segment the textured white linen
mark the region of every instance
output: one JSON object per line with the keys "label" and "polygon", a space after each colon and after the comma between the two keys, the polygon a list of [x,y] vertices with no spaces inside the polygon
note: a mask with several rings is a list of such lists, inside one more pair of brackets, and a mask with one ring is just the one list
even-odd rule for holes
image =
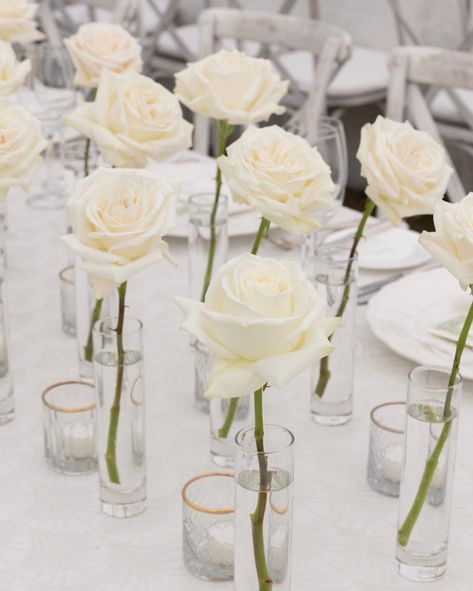
{"label": "textured white linen", "polygon": [[[183,317],[171,300],[172,294],[186,295],[187,268],[185,243],[171,240],[171,248],[179,264],[176,268],[164,262],[129,281],[130,313],[144,320],[147,400],[147,441],[149,488],[149,508],[144,514],[128,520],[116,520],[99,513],[97,476],[67,477],[50,472],[44,462],[40,394],[43,388],[56,380],[77,377],[76,342],[61,332],[57,273],[67,258],[58,238],[65,222],[61,213],[28,210],[20,190],[9,195],[8,277],[10,301],[11,361],[16,383],[17,416],[14,422],[0,427],[0,591],[232,591],[232,583],[208,583],[194,578],[184,570],[181,557],[181,518],[180,487],[189,477],[213,467],[208,454],[208,419],[192,406],[192,363],[187,335],[176,328]],[[407,373],[414,365],[396,355],[374,338],[365,321],[365,310],[360,307],[357,324],[355,413],[353,421],[345,427],[328,429],[314,425],[309,418],[308,377],[306,373],[283,391],[266,397],[266,420],[282,424],[294,431],[296,438],[293,591],[418,591],[427,587],[402,580],[394,569],[394,553],[397,501],[370,491],[365,477],[368,443],[368,410],[378,402],[404,398]],[[473,535],[471,442],[473,437],[473,387],[466,383],[460,428],[457,473],[452,522],[449,568],[445,580],[428,586],[431,591],[471,591],[473,578]],[[260,253],[275,256],[288,255],[265,242]],[[234,242],[234,253],[249,247],[250,238]]]}

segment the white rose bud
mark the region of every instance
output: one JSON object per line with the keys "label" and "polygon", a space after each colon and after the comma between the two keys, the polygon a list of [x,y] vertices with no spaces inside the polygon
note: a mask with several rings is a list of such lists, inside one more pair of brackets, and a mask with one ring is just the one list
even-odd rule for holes
{"label": "white rose bud", "polygon": [[0,102],[0,196],[5,196],[8,189],[17,186],[25,188],[29,186],[33,176],[42,161],[40,155],[47,146],[47,141],[42,137],[40,123],[26,109],[4,98]]}
{"label": "white rose bud", "polygon": [[378,116],[374,124],[367,124],[362,128],[360,145],[356,156],[361,164],[361,174],[367,181],[366,193],[394,225],[399,225],[403,217],[432,213],[435,206],[444,196],[452,170],[447,162],[445,152],[441,145],[426,133],[413,129],[409,122],[401,123]]}
{"label": "white rose bud", "polygon": [[244,203],[262,214],[265,218],[289,232],[296,234],[308,234],[321,226],[317,216],[318,211],[326,209],[334,203],[335,187],[331,179],[330,170],[315,147],[311,147],[305,139],[283,130],[277,126],[260,128],[250,127],[227,150],[227,156],[219,157],[218,162],[235,202]]}
{"label": "white rose bud", "polygon": [[23,84],[26,78],[31,69],[31,65],[29,60],[25,60],[21,62],[17,61],[14,51],[10,44],[6,42],[0,41],[0,96],[7,96],[12,94],[18,90]]}
{"label": "white rose bud", "polygon": [[151,172],[139,170],[101,168],[79,182],[67,205],[67,210],[74,233],[62,237],[63,241],[82,259],[84,269],[89,273],[97,298],[102,298],[111,290],[120,285],[132,276],[168,256],[168,247],[162,238],[175,224],[175,213],[177,197],[176,187]]}
{"label": "white rose bud", "polygon": [[446,202],[441,202],[435,207],[434,216],[435,232],[423,232],[418,240],[426,250],[451,273],[457,278],[464,289],[473,284],[473,193],[469,193],[462,201],[453,204]]}
{"label": "white rose bud", "polygon": [[213,278],[204,303],[180,298],[175,299],[185,315],[183,327],[211,350],[213,355],[208,387],[206,398],[231,398],[250,394],[267,383],[280,388],[305,369],[334,350],[328,338],[339,324],[339,319],[325,317],[326,303],[296,264],[244,254],[223,265]]}
{"label": "white rose bud", "polygon": [[27,43],[38,40],[43,39],[44,35],[37,30],[34,18],[38,8],[38,4],[25,0],[2,0],[0,3],[0,40],[11,42]]}
{"label": "white rose bud", "polygon": [[192,142],[192,125],[184,119],[178,99],[168,90],[151,79],[135,73],[116,74],[105,70],[102,74],[95,101],[82,103],[74,112],[64,118],[66,123],[96,143],[106,161],[112,165],[120,167],[141,168],[146,166],[147,158],[162,160],[190,147]]}
{"label": "white rose bud", "polygon": [[140,72],[142,67],[141,48],[137,40],[130,35],[127,31],[117,24],[95,23],[88,23],[81,26],[76,34],[64,40],[64,42],[76,69],[75,84],[88,87],[97,87],[103,69],[119,73],[132,71]]}
{"label": "white rose bud", "polygon": [[195,112],[219,120],[225,120],[234,125],[244,125],[268,120],[272,114],[281,114],[286,110],[278,103],[287,92],[289,81],[283,81],[269,60],[249,56],[239,51],[222,50],[217,53],[204,58],[198,62],[188,64],[187,68],[176,74],[176,83],[175,92],[183,104]]}

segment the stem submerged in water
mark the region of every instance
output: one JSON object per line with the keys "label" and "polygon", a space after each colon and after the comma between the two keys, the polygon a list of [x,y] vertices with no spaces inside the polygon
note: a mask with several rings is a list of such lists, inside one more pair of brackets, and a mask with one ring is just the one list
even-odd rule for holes
{"label": "stem submerged in water", "polygon": [[125,302],[127,283],[125,282],[118,287],[119,299],[119,311],[116,331],[117,335],[117,374],[115,388],[115,394],[113,403],[110,409],[110,422],[107,442],[106,459],[108,475],[111,482],[116,484],[120,484],[120,478],[117,464],[116,451],[117,436],[120,411],[120,403],[123,383],[125,354],[123,346],[123,330],[125,311]]}
{"label": "stem submerged in water", "polygon": [[[350,279],[354,258],[357,252],[358,245],[363,236],[364,229],[368,219],[376,205],[368,198],[366,201],[363,213],[355,234],[353,243],[350,251],[349,258],[344,278],[344,289],[340,303],[335,315],[335,317],[342,318],[349,301],[351,284]],[[329,357],[327,356],[320,360],[319,377],[313,394],[321,398],[324,396],[326,388],[331,377],[331,373],[329,367]],[[328,338],[331,342],[332,337]]]}
{"label": "stem submerged in water", "polygon": [[[443,412],[443,419],[446,421],[431,455],[427,460],[418,490],[412,505],[403,523],[399,529],[397,537],[398,542],[401,546],[405,546],[409,543],[410,536],[420,514],[430,487],[442,452],[449,435],[452,426],[451,405],[452,397],[460,366],[461,359],[466,342],[473,320],[473,303],[472,303],[467,315],[457,343],[454,359],[448,383],[446,399]],[[469,288],[473,295],[473,283]]]}
{"label": "stem submerged in water", "polygon": [[[217,162],[216,181],[216,189],[214,201],[210,216],[210,240],[207,264],[201,296],[201,300],[203,303],[212,277],[217,239],[216,218],[220,199],[222,183],[222,174]],[[224,155],[228,138],[235,128],[224,120],[217,121],[218,137],[218,156]]]}
{"label": "stem submerged in water", "polygon": [[264,518],[265,514],[270,481],[268,473],[268,459],[264,452],[264,431],[263,408],[263,394],[265,386],[254,392],[255,425],[254,430],[254,435],[258,456],[258,460],[260,477],[258,498],[255,510],[250,516],[252,527],[253,548],[259,587],[259,591],[271,591],[273,587],[273,582],[269,574],[266,561],[264,538]]}

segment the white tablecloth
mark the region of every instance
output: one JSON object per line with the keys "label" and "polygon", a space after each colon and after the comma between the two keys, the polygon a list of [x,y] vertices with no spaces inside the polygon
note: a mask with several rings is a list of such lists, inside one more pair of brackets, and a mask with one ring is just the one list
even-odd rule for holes
{"label": "white tablecloth", "polygon": [[[30,210],[19,190],[9,196],[8,276],[10,303],[11,363],[14,372],[17,413],[15,421],[0,428],[0,591],[176,591],[231,590],[232,583],[208,583],[192,577],[183,568],[181,553],[181,516],[180,487],[188,478],[211,467],[208,451],[208,418],[193,408],[192,363],[187,335],[178,329],[180,314],[172,301],[173,294],[186,294],[186,244],[173,239],[171,245],[178,267],[164,262],[129,282],[129,314],[141,317],[145,326],[149,508],[144,514],[128,520],[111,519],[98,510],[97,476],[65,477],[49,471],[44,460],[40,392],[52,382],[77,376],[75,340],[61,333],[58,274],[67,256],[57,237],[64,227],[64,213]],[[308,377],[306,373],[279,395],[272,389],[266,397],[266,420],[284,424],[296,434],[296,458],[293,573],[292,591],[409,591],[428,587],[403,581],[396,573],[394,559],[397,501],[369,490],[365,476],[368,442],[368,410],[381,401],[404,399],[407,373],[413,365],[393,353],[373,337],[365,321],[365,309],[359,307],[356,348],[356,398],[354,420],[344,428],[321,428],[310,421]],[[473,436],[473,393],[471,384],[466,384],[460,430],[448,573],[442,581],[430,585],[431,591],[470,591],[473,587],[473,469],[471,455]],[[260,252],[281,257],[284,253],[266,242]],[[248,248],[249,239],[234,242],[234,252]]]}

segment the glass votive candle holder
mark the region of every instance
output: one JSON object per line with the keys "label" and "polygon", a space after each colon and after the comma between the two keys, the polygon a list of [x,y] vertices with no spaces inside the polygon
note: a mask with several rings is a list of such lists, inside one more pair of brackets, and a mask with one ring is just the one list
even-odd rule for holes
{"label": "glass votive candle holder", "polygon": [[66,267],[59,272],[60,286],[61,315],[63,332],[70,336],[76,336],[75,281],[75,269],[73,265]]}
{"label": "glass votive candle holder", "polygon": [[43,424],[46,461],[51,469],[63,474],[78,475],[94,472],[97,468],[96,437],[96,415],[95,388],[92,383],[80,381],[66,381],[51,385],[42,393],[43,409]]}
{"label": "glass votive candle holder", "polygon": [[403,448],[404,428],[406,411],[404,402],[388,402],[374,407],[370,414],[370,433],[367,472],[367,479],[371,488],[376,491],[394,497],[399,496],[399,492],[403,458]]}
{"label": "glass votive candle holder", "polygon": [[182,489],[183,511],[183,559],[186,569],[193,575],[202,579],[212,581],[224,581],[233,579],[234,561],[234,478],[232,473],[224,472],[212,472],[198,475],[187,482]]}

